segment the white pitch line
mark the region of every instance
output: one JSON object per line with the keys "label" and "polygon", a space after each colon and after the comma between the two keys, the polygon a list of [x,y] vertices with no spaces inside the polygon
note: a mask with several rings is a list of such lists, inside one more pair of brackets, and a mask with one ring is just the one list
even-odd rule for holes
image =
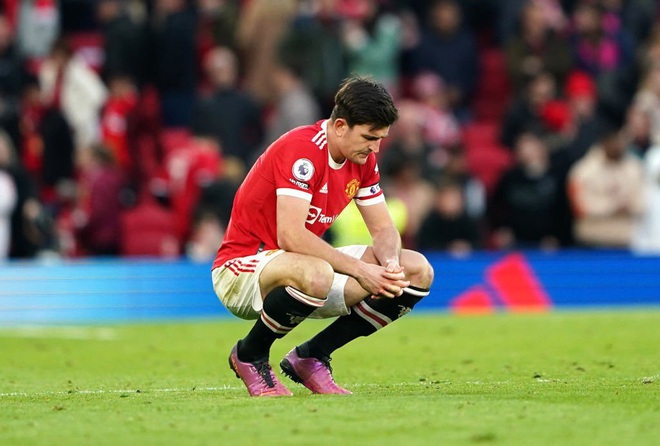
{"label": "white pitch line", "polygon": [[115,329],[106,327],[83,327],[71,326],[47,327],[35,325],[33,326],[26,326],[7,328],[0,328],[0,338],[4,337],[36,339],[56,339],[79,340],[93,340],[110,341],[118,339],[117,331]]}
{"label": "white pitch line", "polygon": [[173,393],[208,392],[217,392],[231,390],[238,390],[244,388],[239,386],[222,386],[220,387],[188,388],[171,388],[149,389],[142,390],[140,389],[113,389],[81,390],[56,391],[46,392],[36,392],[32,393],[24,392],[14,392],[0,393],[0,397],[28,397],[33,396],[40,397],[44,396],[71,395],[83,394],[84,395],[123,394]]}
{"label": "white pitch line", "polygon": [[[183,393],[206,392],[219,392],[239,390],[244,390],[244,386],[226,386],[212,387],[178,388],[134,389],[97,389],[77,390],[73,389],[65,391],[33,392],[34,393],[24,392],[12,392],[0,393],[0,398],[7,397],[36,397],[55,396],[78,395],[128,394],[141,394],[164,393]],[[363,383],[362,384],[357,383],[346,386],[353,388],[386,387],[396,387],[422,385],[428,385],[428,382],[412,382],[410,383],[396,383],[383,385]]]}

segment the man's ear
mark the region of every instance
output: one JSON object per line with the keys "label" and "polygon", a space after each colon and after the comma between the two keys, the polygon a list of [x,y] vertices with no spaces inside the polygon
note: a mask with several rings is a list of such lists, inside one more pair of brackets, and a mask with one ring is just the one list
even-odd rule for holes
{"label": "man's ear", "polygon": [[345,135],[349,128],[347,121],[343,118],[336,118],[332,123],[335,133],[338,137],[342,137]]}

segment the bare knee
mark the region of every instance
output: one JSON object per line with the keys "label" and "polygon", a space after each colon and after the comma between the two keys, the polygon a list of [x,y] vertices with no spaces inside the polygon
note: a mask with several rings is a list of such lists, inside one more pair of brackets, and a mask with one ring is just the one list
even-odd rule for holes
{"label": "bare knee", "polygon": [[311,296],[319,298],[326,298],[330,290],[334,277],[334,271],[330,264],[322,259],[314,258],[310,258],[306,264],[300,277],[296,278],[298,283],[296,287],[301,291]]}
{"label": "bare knee", "polygon": [[407,278],[413,286],[429,289],[434,279],[434,270],[424,255],[418,252],[409,250],[403,250],[400,257],[400,261]]}

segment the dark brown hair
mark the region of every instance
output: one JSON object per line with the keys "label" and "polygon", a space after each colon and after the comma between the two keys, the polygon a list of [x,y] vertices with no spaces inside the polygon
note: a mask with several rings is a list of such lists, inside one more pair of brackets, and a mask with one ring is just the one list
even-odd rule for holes
{"label": "dark brown hair", "polygon": [[371,125],[372,130],[391,126],[398,119],[398,113],[392,98],[383,85],[370,78],[354,76],[344,80],[335,96],[335,105],[331,115],[333,121],[339,118],[345,119],[350,127],[357,125]]}

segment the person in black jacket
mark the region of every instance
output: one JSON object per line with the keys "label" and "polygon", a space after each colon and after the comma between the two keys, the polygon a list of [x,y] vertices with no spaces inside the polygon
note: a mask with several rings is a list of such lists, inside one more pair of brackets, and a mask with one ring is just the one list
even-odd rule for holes
{"label": "person in black jacket", "polygon": [[0,171],[7,173],[11,179],[15,188],[16,199],[11,216],[10,231],[10,243],[9,258],[30,258],[36,256],[39,251],[52,243],[52,224],[37,197],[36,188],[30,176],[17,160],[15,150],[7,133],[0,129]]}
{"label": "person in black jacket", "polygon": [[494,233],[494,246],[499,249],[514,248],[554,248],[559,245],[561,237],[560,233],[562,221],[561,196],[564,192],[564,185],[561,175],[553,166],[548,148],[542,139],[535,132],[526,131],[519,135],[515,144],[516,164],[504,173],[497,186],[491,202],[488,214]]}
{"label": "person in black jacket", "polygon": [[460,254],[467,253],[480,246],[480,235],[477,220],[467,214],[463,189],[458,179],[446,178],[441,180],[436,187],[434,207],[424,219],[417,235],[417,248],[421,250],[446,250],[454,254]]}
{"label": "person in black jacket", "polygon": [[152,74],[154,83],[161,95],[161,103],[163,123],[165,127],[181,127],[190,126],[197,82],[196,44],[197,26],[197,17],[195,11],[187,5],[186,0],[156,0],[155,5],[155,16],[153,20],[149,55],[154,58],[153,64],[149,64],[153,70]]}
{"label": "person in black jacket", "polygon": [[221,144],[223,155],[231,161],[237,160],[246,166],[250,166],[254,158],[260,154],[254,152],[261,146],[264,133],[260,107],[250,96],[238,88],[238,61],[234,52],[227,48],[217,47],[209,52],[204,62],[204,67],[213,89],[210,95],[198,98],[195,104],[192,125],[194,134],[210,135]]}
{"label": "person in black jacket", "polygon": [[99,0],[97,7],[97,14],[104,37],[104,52],[105,56],[102,71],[102,76],[106,83],[112,78],[119,75],[131,77],[139,86],[145,81],[145,69],[146,31],[142,25],[134,21],[127,13],[121,0]]}

